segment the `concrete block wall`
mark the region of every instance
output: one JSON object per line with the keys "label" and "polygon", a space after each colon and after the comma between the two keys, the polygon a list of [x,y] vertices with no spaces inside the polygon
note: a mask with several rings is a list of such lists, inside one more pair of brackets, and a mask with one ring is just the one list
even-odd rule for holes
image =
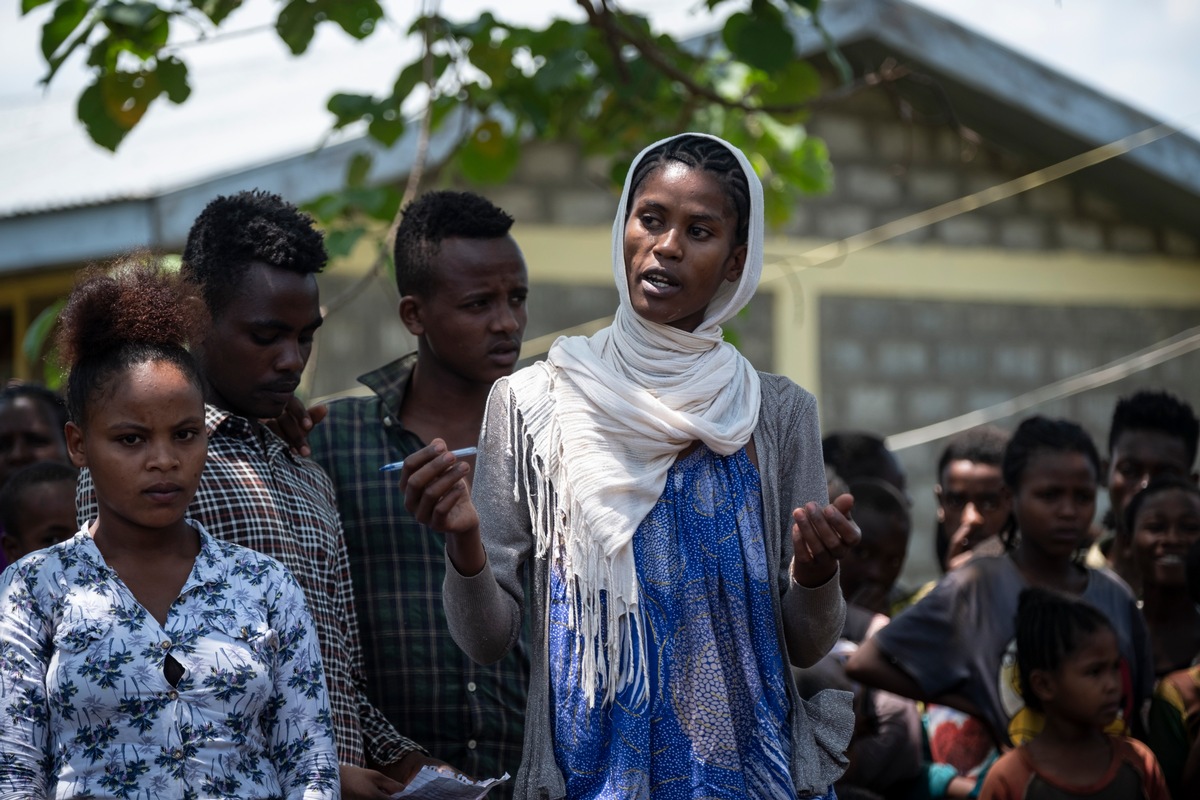
{"label": "concrete block wall", "polygon": [[[792,219],[785,232],[798,236],[839,239],[1008,181],[1047,165],[1026,159],[988,143],[969,142],[950,127],[905,120],[879,90],[868,90],[815,115],[808,125],[808,132],[826,141],[835,170],[835,186],[829,195],[803,199],[801,212]],[[1070,176],[908,234],[896,241],[911,245],[940,243],[954,246],[1168,255],[1193,259],[1200,251],[1200,238],[1196,233],[1167,226],[1129,222],[1119,200],[1078,186]]]}

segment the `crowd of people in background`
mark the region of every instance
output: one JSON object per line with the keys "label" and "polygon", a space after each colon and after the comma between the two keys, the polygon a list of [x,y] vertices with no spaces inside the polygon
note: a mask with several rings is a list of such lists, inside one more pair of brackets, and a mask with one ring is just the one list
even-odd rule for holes
{"label": "crowd of people in background", "polygon": [[[193,224],[177,275],[144,254],[83,273],[59,321],[59,347],[69,371],[65,397],[30,382],[0,391],[0,771],[0,797],[390,798],[425,767],[485,778],[514,774],[489,796],[564,798],[1146,798],[1200,798],[1200,422],[1187,401],[1150,387],[1117,402],[1104,453],[1076,422],[1039,416],[969,430],[946,441],[934,476],[910,476],[877,434],[820,431],[814,397],[785,378],[756,371],[722,336],[721,326],[750,301],[762,270],[763,189],[742,153],[714,136],[687,134],[650,145],[631,165],[613,225],[613,274],[620,301],[612,326],[590,337],[560,338],[543,361],[516,371],[526,321],[527,269],[508,214],[473,192],[431,191],[406,206],[393,248],[401,320],[417,347],[359,378],[369,393],[305,410],[294,396],[322,321],[317,281],[327,253],[312,219],[278,196],[256,190],[214,199]],[[899,584],[911,546],[929,541],[941,577],[918,587]],[[938,509],[932,538],[913,530],[913,493],[932,492]]]}

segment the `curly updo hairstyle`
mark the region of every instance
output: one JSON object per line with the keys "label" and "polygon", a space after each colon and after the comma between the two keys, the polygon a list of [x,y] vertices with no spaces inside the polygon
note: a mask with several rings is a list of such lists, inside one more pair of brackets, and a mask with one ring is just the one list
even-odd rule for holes
{"label": "curly updo hairstyle", "polygon": [[747,243],[750,215],[750,193],[748,181],[740,163],[732,151],[719,141],[708,137],[693,135],[683,135],[667,141],[648,152],[636,165],[629,187],[629,194],[626,200],[626,221],[631,211],[639,188],[649,175],[673,161],[708,172],[716,178],[724,191],[737,220],[735,246]]}
{"label": "curly updo hairstyle", "polygon": [[129,368],[146,363],[163,361],[175,365],[202,392],[203,382],[198,367],[185,346],[203,319],[203,304],[189,301],[194,295],[177,273],[168,272],[150,256],[138,255],[125,260],[110,269],[95,267],[83,271],[61,312],[57,340],[60,358],[69,370],[66,394],[67,408],[71,421],[83,428],[91,402],[109,390]]}

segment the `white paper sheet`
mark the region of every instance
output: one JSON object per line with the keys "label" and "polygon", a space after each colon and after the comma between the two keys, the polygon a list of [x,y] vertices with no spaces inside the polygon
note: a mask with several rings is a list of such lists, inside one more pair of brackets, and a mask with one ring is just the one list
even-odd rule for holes
{"label": "white paper sheet", "polygon": [[391,800],[399,800],[403,798],[414,798],[414,800],[480,800],[495,786],[509,779],[509,774],[505,773],[502,777],[475,781],[453,770],[424,765],[403,790],[391,796]]}

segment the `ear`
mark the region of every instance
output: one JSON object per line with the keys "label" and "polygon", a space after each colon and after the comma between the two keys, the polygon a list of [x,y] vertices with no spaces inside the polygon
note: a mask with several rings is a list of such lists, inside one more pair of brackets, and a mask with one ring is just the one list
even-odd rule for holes
{"label": "ear", "polygon": [[741,244],[731,253],[727,262],[727,267],[726,280],[732,282],[737,282],[743,274],[748,244]]}
{"label": "ear", "polygon": [[1041,669],[1036,669],[1031,671],[1029,678],[1029,683],[1030,687],[1038,698],[1044,704],[1052,701],[1056,694],[1057,687],[1052,673]]}
{"label": "ear", "polygon": [[933,490],[936,502],[936,518],[938,523],[943,524],[945,523],[945,512],[942,506],[942,502],[943,488],[940,484],[936,484]]}
{"label": "ear", "polygon": [[420,298],[415,295],[405,295],[400,301],[398,311],[400,319],[408,331],[415,336],[421,336],[424,332],[424,326],[422,320],[423,307]]}
{"label": "ear", "polygon": [[64,429],[69,457],[74,466],[81,469],[88,466],[83,432],[81,428],[73,422],[68,422]]}

